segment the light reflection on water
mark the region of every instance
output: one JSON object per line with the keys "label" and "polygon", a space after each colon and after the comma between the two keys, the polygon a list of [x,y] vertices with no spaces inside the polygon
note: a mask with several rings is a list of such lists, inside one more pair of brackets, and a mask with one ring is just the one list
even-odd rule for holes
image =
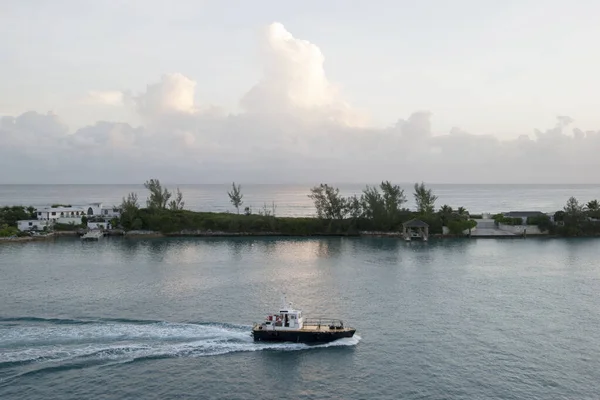
{"label": "light reflection on water", "polygon": [[[64,238],[51,243],[3,244],[0,248],[0,318],[0,343],[26,343],[26,349],[0,347],[0,397],[13,399],[82,398],[121,398],[108,388],[123,387],[135,398],[170,398],[185,393],[212,398],[234,398],[239,392],[254,398],[264,394],[264,382],[288,381],[287,389],[273,388],[274,395],[298,398],[490,398],[495,399],[594,398],[600,389],[600,342],[598,305],[600,301],[600,247],[597,240],[579,239],[451,240],[406,243],[393,238],[242,238],[136,239],[108,238],[92,244]],[[299,351],[257,349],[248,336],[249,325],[278,307],[281,290],[308,316],[337,316],[358,329],[361,339],[357,345]],[[62,356],[70,351],[83,356],[60,364],[58,368],[21,376],[8,386],[2,386],[2,379],[42,367],[40,360],[24,365],[3,365],[3,357],[52,354]],[[32,317],[65,319],[58,322],[27,320]],[[136,362],[123,363],[131,356]],[[90,317],[94,323],[81,322]]]}

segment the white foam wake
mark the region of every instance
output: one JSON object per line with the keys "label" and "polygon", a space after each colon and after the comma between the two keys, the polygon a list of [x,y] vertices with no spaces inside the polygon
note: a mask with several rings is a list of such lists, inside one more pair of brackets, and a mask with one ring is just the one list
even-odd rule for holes
{"label": "white foam wake", "polygon": [[70,361],[77,362],[129,362],[141,359],[171,357],[194,357],[211,356],[235,352],[259,351],[266,350],[291,351],[324,348],[334,346],[355,346],[360,340],[360,336],[342,339],[326,344],[309,346],[304,344],[288,343],[255,343],[250,334],[251,326],[236,326],[220,324],[186,324],[161,322],[151,323],[113,323],[100,322],[85,324],[46,324],[9,326],[0,328],[0,367],[14,364],[47,362],[58,363]]}

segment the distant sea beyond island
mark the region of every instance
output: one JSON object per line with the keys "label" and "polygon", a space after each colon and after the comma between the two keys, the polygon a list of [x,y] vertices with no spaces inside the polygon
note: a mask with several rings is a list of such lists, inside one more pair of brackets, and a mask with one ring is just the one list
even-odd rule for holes
{"label": "distant sea beyond island", "polygon": [[[583,203],[600,197],[600,184],[425,184],[438,196],[436,207],[445,204],[455,208],[464,207],[471,213],[495,213],[513,211],[540,211],[549,213],[562,209],[569,198],[573,196]],[[117,206],[121,204],[123,197],[132,192],[137,193],[141,203],[145,203],[148,192],[141,183],[139,184],[78,184],[58,185],[50,184],[28,185],[0,184],[0,206],[21,205],[39,207],[55,204],[86,204],[94,202],[100,202],[107,206]],[[245,205],[257,210],[266,205],[270,207],[275,204],[277,216],[315,216],[315,210],[313,202],[308,196],[311,187],[320,183],[310,184],[247,184],[241,183]],[[217,184],[171,184],[165,181],[164,186],[173,192],[178,188],[184,193],[185,208],[194,211],[217,212],[235,212],[227,193],[231,188],[231,183]],[[339,189],[342,196],[360,195],[366,185],[377,186],[380,182],[359,184],[343,184],[329,183]],[[411,209],[416,207],[413,195],[413,183],[397,183],[405,192],[407,202],[405,206]]]}

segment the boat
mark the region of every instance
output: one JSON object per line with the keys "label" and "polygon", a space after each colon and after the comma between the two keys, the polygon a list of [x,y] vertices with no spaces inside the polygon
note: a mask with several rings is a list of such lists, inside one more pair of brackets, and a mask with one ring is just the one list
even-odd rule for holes
{"label": "boat", "polygon": [[81,240],[86,241],[97,241],[104,236],[104,232],[97,230],[91,230],[81,236]]}
{"label": "boat", "polygon": [[283,294],[281,307],[278,313],[268,314],[262,323],[254,323],[252,330],[252,334],[255,342],[290,342],[312,344],[319,344],[331,342],[343,338],[352,338],[357,329],[345,326],[342,320],[327,318],[304,318],[301,310],[297,310],[293,308],[291,303],[288,304]]}

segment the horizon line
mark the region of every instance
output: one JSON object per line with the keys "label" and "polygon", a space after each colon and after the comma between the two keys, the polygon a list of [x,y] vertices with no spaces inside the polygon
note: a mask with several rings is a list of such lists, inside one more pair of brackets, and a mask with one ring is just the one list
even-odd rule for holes
{"label": "horizon line", "polygon": [[[426,185],[433,185],[440,186],[445,185],[460,186],[458,185],[466,186],[470,185],[475,186],[572,186],[599,186],[600,182],[596,183],[538,183],[523,182],[508,183],[472,182],[468,183],[438,182],[429,182],[425,181],[411,182],[390,182],[397,185],[408,185],[412,186],[416,183],[423,183]],[[331,186],[338,185],[379,185],[381,181],[375,182],[327,182],[323,181],[319,182],[297,182],[293,183],[289,182],[269,183],[234,181],[237,184],[241,184],[259,186],[299,186],[303,185],[314,186],[323,183]],[[40,183],[4,183],[0,182],[0,186],[143,186],[145,183],[50,183],[46,182]],[[206,183],[175,182],[163,181],[160,184],[167,185],[182,185],[191,186],[195,185],[210,186],[215,186],[230,185],[234,182]]]}

